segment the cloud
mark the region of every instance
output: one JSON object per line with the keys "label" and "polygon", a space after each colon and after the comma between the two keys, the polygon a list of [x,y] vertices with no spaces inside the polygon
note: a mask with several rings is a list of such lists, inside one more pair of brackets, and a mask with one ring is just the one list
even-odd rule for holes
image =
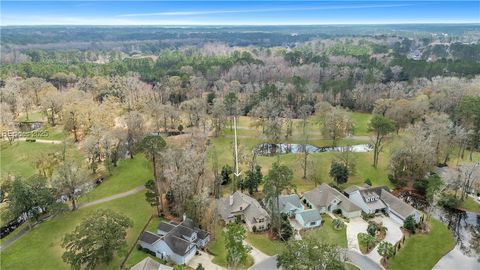
{"label": "cloud", "polygon": [[207,15],[221,14],[238,13],[250,13],[273,12],[296,11],[330,10],[337,9],[356,9],[379,8],[402,7],[415,5],[413,4],[395,4],[381,5],[378,4],[374,5],[353,5],[333,6],[313,7],[293,8],[295,7],[287,8],[275,8],[253,9],[226,10],[209,10],[201,11],[203,10],[191,11],[170,11],[162,12],[144,13],[122,14],[116,16],[118,17],[133,17],[156,16],[184,16]]}

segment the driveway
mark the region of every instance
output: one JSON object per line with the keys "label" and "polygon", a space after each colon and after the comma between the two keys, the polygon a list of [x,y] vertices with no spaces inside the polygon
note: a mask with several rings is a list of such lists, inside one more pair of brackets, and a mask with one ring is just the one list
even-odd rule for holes
{"label": "driveway", "polygon": [[272,256],[260,262],[255,264],[251,267],[250,266],[249,270],[276,270],[281,268],[277,268],[277,263],[276,256]]}
{"label": "driveway", "polygon": [[366,233],[367,227],[368,227],[368,223],[360,217],[356,217],[358,218],[352,218],[349,223],[346,223],[347,225],[346,231],[347,235],[347,245],[349,250],[354,250],[358,252],[360,252],[357,236],[360,233]]}
{"label": "driveway", "polygon": [[[382,222],[385,227],[387,228],[387,232],[384,240],[382,241],[386,241],[389,242],[394,245],[397,242],[403,237],[403,233],[400,229],[401,224],[389,217],[383,216],[379,217],[375,217],[373,220],[377,222]],[[378,253],[378,244],[367,256],[376,262],[380,263],[382,257]]]}
{"label": "driveway", "polygon": [[251,247],[251,250],[249,254],[251,255],[253,259],[255,264],[256,264],[267,259],[271,257],[272,256],[269,256],[259,250],[252,245],[244,241],[244,245],[245,244]]}
{"label": "driveway", "polygon": [[205,252],[199,250],[199,255],[195,255],[188,263],[187,265],[195,270],[200,263],[204,268],[205,269],[220,270],[224,270],[225,268],[215,264],[212,262],[213,256],[212,256]]}
{"label": "driveway", "polygon": [[346,251],[347,260],[356,266],[363,270],[383,270],[384,268],[368,257],[363,255],[360,252],[349,250]]}

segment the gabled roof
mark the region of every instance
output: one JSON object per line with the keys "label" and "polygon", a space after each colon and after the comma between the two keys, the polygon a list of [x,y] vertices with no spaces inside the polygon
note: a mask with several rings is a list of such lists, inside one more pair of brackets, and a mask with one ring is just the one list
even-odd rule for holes
{"label": "gabled roof", "polygon": [[163,221],[157,226],[157,229],[163,231],[167,233],[171,231],[171,230],[175,228],[176,225],[174,225],[170,223]]}
{"label": "gabled roof", "polygon": [[388,207],[400,215],[404,219],[413,214],[416,210],[416,209],[401,199],[395,196],[388,191],[386,190],[382,190],[381,197],[381,198]]}
{"label": "gabled roof", "polygon": [[307,210],[298,212],[297,214],[301,216],[305,223],[309,223],[319,221],[323,220],[322,219],[318,210],[314,209],[309,209]]}
{"label": "gabled roof", "polygon": [[358,186],[354,185],[352,186],[351,186],[345,189],[344,190],[345,193],[350,194],[360,189]]}
{"label": "gabled roof", "polygon": [[173,252],[181,256],[183,256],[188,253],[188,252],[191,248],[191,243],[188,241],[184,239],[173,234],[167,234],[163,239],[165,242]]}
{"label": "gabled roof", "polygon": [[184,237],[191,238],[194,232],[194,230],[187,227],[183,226],[181,224],[177,226],[172,230],[171,230],[169,234],[173,234],[179,237]]}
{"label": "gabled roof", "polygon": [[318,209],[329,206],[335,199],[340,202],[338,205],[341,209],[348,212],[362,210],[352,202],[344,195],[337,190],[324,183],[318,187],[305,193],[304,197]]}
{"label": "gabled roof", "polygon": [[289,195],[283,195],[279,196],[279,202],[280,212],[287,212],[292,210],[296,208],[302,208],[302,204],[300,199],[298,195],[296,194],[291,194]]}
{"label": "gabled roof", "polygon": [[131,270],[173,270],[173,268],[169,266],[161,264],[158,262],[154,260],[149,257],[147,257],[129,269]]}
{"label": "gabled roof", "polygon": [[217,208],[218,212],[224,220],[228,219],[233,215],[239,214],[243,214],[247,220],[256,223],[259,218],[269,218],[269,216],[265,209],[264,209],[257,200],[247,195],[237,191],[230,196],[221,198],[217,200]]}
{"label": "gabled roof", "polygon": [[157,241],[162,238],[160,236],[154,233],[147,231],[146,231],[142,233],[140,237],[140,241],[147,242],[145,243],[151,244],[155,243]]}

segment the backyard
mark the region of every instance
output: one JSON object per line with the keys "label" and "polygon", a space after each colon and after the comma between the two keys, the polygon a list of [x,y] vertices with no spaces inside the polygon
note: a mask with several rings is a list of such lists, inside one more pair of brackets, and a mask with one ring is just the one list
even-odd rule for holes
{"label": "backyard", "polygon": [[[145,201],[143,193],[138,193],[133,195],[123,198],[89,207],[83,208],[73,212],[68,212],[40,224],[6,249],[2,251],[1,262],[2,268],[9,269],[71,269],[68,265],[63,262],[61,258],[63,251],[60,245],[64,235],[70,232],[79,224],[81,220],[89,215],[97,209],[111,209],[128,217],[133,220],[133,227],[128,230],[127,241],[129,247],[133,244],[138,235],[152,213],[153,209]],[[121,262],[127,251],[125,250],[120,254],[116,254],[112,262],[108,265],[100,266],[104,269],[118,269]]]}

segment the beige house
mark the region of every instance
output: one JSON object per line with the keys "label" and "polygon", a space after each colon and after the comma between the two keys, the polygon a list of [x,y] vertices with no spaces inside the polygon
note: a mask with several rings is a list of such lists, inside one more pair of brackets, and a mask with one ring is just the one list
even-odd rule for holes
{"label": "beige house", "polygon": [[227,223],[238,220],[245,222],[246,226],[249,231],[259,231],[268,230],[270,223],[270,217],[266,210],[263,208],[257,200],[238,191],[231,195],[217,200],[217,210],[222,219]]}
{"label": "beige house", "polygon": [[318,187],[305,193],[303,197],[307,205],[318,210],[320,213],[331,212],[338,209],[341,210],[343,216],[350,218],[357,217],[361,216],[361,208],[356,205],[340,192],[334,188],[324,183]]}

